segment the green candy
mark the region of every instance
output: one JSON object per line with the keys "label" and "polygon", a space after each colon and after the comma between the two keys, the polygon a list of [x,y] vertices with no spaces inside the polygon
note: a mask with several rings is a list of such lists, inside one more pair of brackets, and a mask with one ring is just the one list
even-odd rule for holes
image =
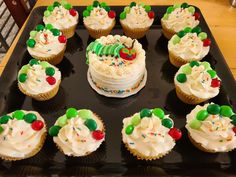
{"label": "green candy", "polygon": [[196,9],[192,6],[190,6],[189,5],[188,10],[190,13],[194,14],[195,10]]}
{"label": "green candy", "polygon": [[1,134],[4,130],[2,126],[0,126],[0,132]]}
{"label": "green candy", "polygon": [[125,14],[126,13],[130,13],[130,7],[128,6],[127,5],[124,9]]}
{"label": "green candy", "polygon": [[184,9],[189,7],[188,3],[182,3],[181,5],[182,9],[183,7]]}
{"label": "green candy", "polygon": [[35,46],[36,42],[34,39],[28,39],[26,43],[28,47],[33,48]]}
{"label": "green candy", "polygon": [[120,19],[122,20],[126,18],[126,14],[127,13],[123,12],[121,13],[120,14]]}
{"label": "green candy", "polygon": [[174,11],[174,7],[172,6],[171,6],[167,8],[166,13],[169,14],[173,12]]}
{"label": "green candy", "polygon": [[51,76],[53,76],[55,73],[55,69],[52,67],[47,67],[45,71],[46,75]]}
{"label": "green candy", "polygon": [[132,125],[128,125],[125,129],[125,133],[128,135],[132,134],[133,130],[134,130],[134,126]]}
{"label": "green candy", "polygon": [[29,65],[25,65],[21,67],[23,68],[20,69],[20,73],[25,73],[25,75],[30,67]]}
{"label": "green candy", "polygon": [[29,62],[30,66],[37,65],[39,64],[38,60],[34,59],[31,59]]}
{"label": "green candy", "polygon": [[181,73],[179,74],[178,74],[176,78],[178,82],[183,83],[187,81],[187,79],[186,75],[187,74]]}
{"label": "green candy", "polygon": [[149,109],[145,108],[141,110],[140,113],[140,117],[142,118],[147,117],[151,117],[152,115],[152,111]]}
{"label": "green candy", "polygon": [[52,12],[54,9],[54,7],[52,6],[48,6],[47,9],[48,11]]}
{"label": "green candy", "polygon": [[201,121],[197,120],[198,119],[195,119],[191,120],[189,124],[190,128],[195,129],[199,129],[201,126]]}
{"label": "green candy", "polygon": [[200,121],[204,121],[208,116],[208,112],[206,110],[202,110],[198,112],[196,116],[196,119]]}
{"label": "green candy", "polygon": [[139,5],[142,7],[145,7],[145,3],[141,2]]}
{"label": "green candy", "polygon": [[180,42],[181,38],[177,35],[174,35],[171,40],[172,41],[174,45]]}
{"label": "green candy", "polygon": [[49,135],[55,137],[53,136],[57,136],[61,128],[61,127],[57,125],[53,125],[55,126],[50,127],[49,131]]}
{"label": "green candy", "polygon": [[165,13],[163,17],[163,20],[167,20],[169,18],[169,14]]}
{"label": "green candy", "polygon": [[100,6],[103,7],[103,8],[107,6],[107,3],[105,2],[100,3]]}
{"label": "green candy", "polygon": [[65,126],[67,123],[67,118],[64,114],[64,116],[59,117],[57,121],[57,124],[61,127]]}
{"label": "green candy", "polygon": [[211,77],[211,78],[215,78],[216,76],[216,71],[212,70],[207,70],[207,71]]}
{"label": "green candy", "polygon": [[63,7],[68,10],[70,10],[72,7],[72,5],[68,3],[63,6]]}
{"label": "green candy", "polygon": [[152,113],[156,116],[160,118],[161,119],[163,119],[165,115],[164,111],[160,108],[157,108],[153,109]]}
{"label": "green candy", "polygon": [[68,3],[66,0],[62,0],[61,3],[62,7],[63,6]]}
{"label": "green candy", "polygon": [[31,31],[30,33],[30,37],[33,38],[35,38],[36,34],[37,36],[37,31]]}
{"label": "green candy", "polygon": [[99,2],[98,1],[94,1],[93,3],[93,7],[98,7],[99,6]]}
{"label": "green candy", "polygon": [[137,114],[133,116],[131,122],[131,123],[133,126],[137,126],[141,121],[140,114]]}
{"label": "green candy", "polygon": [[93,115],[92,111],[91,111],[87,109],[82,109],[78,111],[78,116],[83,119],[87,119],[92,118]]}
{"label": "green candy", "polygon": [[197,34],[201,33],[202,30],[201,29],[198,25],[197,27],[194,27],[191,32],[193,33],[197,33]]}
{"label": "green candy", "polygon": [[55,1],[53,4],[53,7],[59,7],[61,4],[59,2]]}
{"label": "green candy", "polygon": [[174,4],[173,7],[174,9],[181,8],[181,4]]}
{"label": "green candy", "polygon": [[233,111],[231,107],[227,105],[222,105],[220,109],[220,115],[226,117],[231,117],[233,115]]}
{"label": "green candy", "polygon": [[35,121],[36,119],[37,121],[37,116],[33,113],[29,113],[24,116],[24,119],[27,123],[31,123]]}
{"label": "green candy", "polygon": [[45,12],[44,10],[44,15],[45,17],[49,17],[51,14],[51,12],[47,10]]}
{"label": "green candy", "polygon": [[145,7],[144,7],[146,12],[150,12],[151,10],[151,6],[149,5],[145,5]]}
{"label": "green candy", "polygon": [[45,61],[41,61],[43,62],[40,62],[40,65],[45,69],[51,65],[47,62]]}
{"label": "green candy", "polygon": [[89,5],[91,6],[87,6],[86,11],[87,9],[90,13],[93,9],[93,6]]}
{"label": "green candy", "polygon": [[236,115],[235,114],[231,116],[230,118],[232,121],[231,122],[235,127],[236,125]]}
{"label": "green candy", "polygon": [[67,108],[66,115],[68,119],[70,119],[77,116],[78,114],[77,109],[73,108],[69,108],[68,110]]}
{"label": "green candy", "polygon": [[38,25],[37,25],[35,29],[37,30],[35,31],[40,31],[44,30],[44,25],[40,24]]}
{"label": "green candy", "polygon": [[210,104],[209,106],[208,104],[207,110],[209,114],[215,115],[220,113],[220,106],[217,104]]}
{"label": "green candy", "polygon": [[192,70],[191,66],[190,65],[186,65],[184,66],[183,66],[181,70],[182,70],[183,73],[187,75],[190,74],[191,74]]}
{"label": "green candy", "polygon": [[90,16],[90,11],[86,10],[84,10],[83,13],[83,17],[87,17]]}
{"label": "green candy", "polygon": [[192,67],[197,66],[200,66],[199,62],[195,61],[192,61],[188,64]]}
{"label": "green candy", "polygon": [[105,6],[104,8],[108,13],[111,9],[109,6]]}
{"label": "green candy", "polygon": [[46,24],[45,28],[46,26],[46,29],[50,30],[53,29],[53,25],[51,24]]}
{"label": "green candy", "polygon": [[130,4],[130,8],[133,8],[131,7],[136,6],[136,2],[131,2]]}
{"label": "green candy", "polygon": [[27,79],[27,74],[25,73],[21,73],[18,78],[19,82],[24,83]]}
{"label": "green candy", "polygon": [[177,35],[181,38],[185,36],[186,34],[186,32],[182,30],[178,32]]}
{"label": "green candy", "polygon": [[9,116],[7,115],[5,115],[1,117],[0,120],[0,124],[7,124],[9,120],[9,119],[13,119]]}
{"label": "green candy", "polygon": [[172,120],[168,118],[164,118],[163,120],[162,118],[162,125],[168,128],[172,128],[173,126],[173,121]]}
{"label": "green candy", "polygon": [[193,29],[189,27],[185,27],[187,28],[184,28],[184,32],[186,33],[190,33],[192,30]]}
{"label": "green candy", "polygon": [[53,34],[55,36],[59,36],[60,34],[60,30],[59,30],[55,28],[54,28],[50,30]]}
{"label": "green candy", "polygon": [[205,61],[200,64],[203,65],[206,70],[212,69],[211,68],[210,63],[209,63]]}
{"label": "green candy", "polygon": [[87,119],[85,122],[85,124],[90,131],[95,131],[97,128],[97,124],[95,120],[91,119]]}
{"label": "green candy", "polygon": [[23,120],[25,115],[23,111],[19,110],[17,110],[13,112],[12,117],[17,119],[18,120]]}
{"label": "green candy", "polygon": [[203,40],[207,38],[207,33],[203,32],[200,32],[198,35],[198,37],[202,40]]}

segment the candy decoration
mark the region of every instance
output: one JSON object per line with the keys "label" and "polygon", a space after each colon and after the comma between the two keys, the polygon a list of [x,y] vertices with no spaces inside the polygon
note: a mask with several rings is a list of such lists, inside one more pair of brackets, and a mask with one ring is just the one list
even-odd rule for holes
{"label": "candy decoration", "polygon": [[209,63],[205,61],[200,64],[203,65],[205,69],[205,70],[209,70],[211,68],[210,63]]}
{"label": "candy decoration", "polygon": [[130,13],[130,8],[131,7],[127,6],[124,8],[124,12],[129,13]]}
{"label": "candy decoration", "polygon": [[200,14],[200,13],[195,12],[193,16],[195,17],[195,20],[199,20],[201,15]]}
{"label": "candy decoration", "polygon": [[31,59],[29,62],[30,66],[37,65],[39,64],[38,60],[34,59]]}
{"label": "candy decoration", "polygon": [[40,64],[40,65],[45,69],[51,65],[49,63],[45,61],[41,61]]}
{"label": "candy decoration", "polygon": [[18,120],[23,120],[25,115],[23,111],[19,110],[17,110],[13,112],[12,117],[17,119]]}
{"label": "candy decoration", "polygon": [[179,140],[182,136],[182,132],[178,129],[174,127],[175,128],[171,128],[168,133],[175,141]]}
{"label": "candy decoration", "polygon": [[166,13],[165,15],[164,13],[163,20],[167,20],[169,18],[169,14]]}
{"label": "candy decoration", "polygon": [[174,35],[171,40],[172,41],[174,45],[180,42],[181,38],[177,35]]}
{"label": "candy decoration", "polygon": [[18,78],[19,82],[24,83],[27,79],[27,74],[25,73],[21,73]]}
{"label": "candy decoration", "polygon": [[33,113],[29,113],[24,116],[24,119],[27,123],[31,123],[35,121],[36,119],[37,121],[37,116]]}
{"label": "candy decoration", "polygon": [[61,0],[61,4],[63,7],[66,3],[67,5],[67,1],[65,0]]}
{"label": "candy decoration", "polygon": [[46,24],[45,28],[49,30],[53,29],[53,25],[51,24]]}
{"label": "candy decoration", "polygon": [[101,130],[97,130],[92,132],[92,137],[96,140],[102,140],[105,136],[104,132],[101,131]]}
{"label": "candy decoration", "polygon": [[20,73],[27,73],[27,72],[30,67],[29,65],[25,65],[21,67],[23,68],[20,69]]}
{"label": "candy decoration", "polygon": [[162,118],[162,125],[168,128],[172,128],[173,126],[173,121],[172,120],[168,118],[164,118],[163,120]]}
{"label": "candy decoration", "polygon": [[204,39],[203,42],[203,46],[206,47],[211,45],[211,40],[207,38],[208,39]]}
{"label": "candy decoration", "polygon": [[83,13],[83,17],[87,17],[90,16],[90,12],[88,10],[84,10]]}
{"label": "candy decoration", "polygon": [[182,9],[183,7],[184,9],[189,7],[190,6],[186,3],[182,3],[181,5]]}
{"label": "candy decoration", "polygon": [[56,83],[56,79],[54,77],[50,76],[46,78],[46,82],[47,81],[49,85],[54,85]]}
{"label": "candy decoration", "polygon": [[53,7],[59,7],[61,4],[59,2],[55,1],[53,4]]}
{"label": "candy decoration", "polygon": [[190,128],[195,129],[199,129],[201,126],[201,121],[197,120],[198,119],[195,119],[191,120],[189,124]]}
{"label": "candy decoration", "polygon": [[54,28],[50,30],[53,34],[55,36],[59,36],[60,35],[60,31],[58,29]]}
{"label": "candy decoration", "polygon": [[233,121],[230,122],[235,126],[236,126],[236,115],[233,115],[229,118]]}
{"label": "candy decoration", "polygon": [[142,118],[147,117],[151,117],[152,115],[152,111],[149,109],[145,108],[141,110],[140,113],[140,117]]}
{"label": "candy decoration", "polygon": [[0,128],[0,135],[4,130],[2,126],[1,125]]}
{"label": "candy decoration", "polygon": [[190,33],[192,30],[193,29],[189,27],[185,27],[187,28],[184,28],[184,32],[186,33]]}
{"label": "candy decoration", "polygon": [[72,5],[68,3],[64,5],[64,8],[68,10],[72,9]]}
{"label": "candy decoration", "polygon": [[236,127],[235,125],[232,129],[235,134],[236,134]]}
{"label": "candy decoration", "polygon": [[28,39],[27,42],[26,42],[28,47],[33,48],[35,46],[36,42],[34,39]]}
{"label": "candy decoration", "polygon": [[174,4],[173,7],[174,9],[181,8],[181,4]]}
{"label": "candy decoration", "polygon": [[37,32],[44,30],[44,25],[40,24],[38,24],[35,29],[37,30],[35,31],[39,31]]}
{"label": "candy decoration", "polygon": [[67,123],[67,116],[65,115],[60,117],[59,117],[57,121],[57,124],[61,127],[65,126]]}
{"label": "candy decoration", "polygon": [[115,18],[116,16],[116,15],[115,11],[112,10],[108,12],[109,19],[110,18]]}
{"label": "candy decoration", "polygon": [[150,12],[151,10],[151,6],[149,5],[145,5],[145,7],[144,7],[146,12]]}
{"label": "candy decoration", "polygon": [[207,37],[207,33],[203,32],[202,32],[198,34],[198,37],[202,40],[206,39]]}
{"label": "candy decoration", "polygon": [[36,120],[31,124],[31,128],[36,131],[40,131],[44,126],[44,122],[40,120]]}
{"label": "candy decoration", "polygon": [[136,2],[131,2],[130,4],[130,8],[133,8],[131,7],[136,6]]}
{"label": "candy decoration", "polygon": [[164,111],[160,108],[156,108],[152,110],[152,112],[153,114],[161,119],[163,119],[165,115]]}
{"label": "candy decoration", "polygon": [[216,115],[220,113],[220,106],[217,104],[210,104],[209,106],[208,104],[207,110],[209,114]]}
{"label": "candy decoration", "polygon": [[174,10],[175,9],[171,6],[167,8],[166,13],[169,14],[173,12]]}
{"label": "candy decoration", "polygon": [[196,61],[192,61],[188,64],[193,68],[195,66],[200,66],[200,64]]}
{"label": "candy decoration", "polygon": [[182,70],[183,73],[189,75],[187,74],[191,74],[192,70],[191,66],[189,65],[184,65],[181,70]]}
{"label": "candy decoration", "polygon": [[177,35],[181,38],[185,36],[186,35],[185,31],[182,30],[178,32]]}
{"label": "candy decoration", "polygon": [[121,13],[120,14],[120,19],[122,20],[126,18],[126,14],[127,13],[123,12]]}
{"label": "candy decoration", "polygon": [[49,17],[51,14],[51,12],[47,10],[45,12],[44,10],[44,15],[45,17]]}
{"label": "candy decoration", "polygon": [[100,6],[103,7],[103,8],[107,6],[107,3],[105,2],[100,3]]}
{"label": "candy decoration", "polygon": [[153,11],[149,11],[148,14],[149,18],[152,19],[155,17],[155,13]]}
{"label": "candy decoration", "polygon": [[[93,6],[89,5],[91,6],[87,6],[86,11],[87,9],[90,13],[93,9]],[[102,5],[102,3],[100,4]],[[102,7],[103,7],[104,6],[102,6]]]}
{"label": "candy decoration", "polygon": [[37,31],[31,31],[30,33],[30,37],[33,38],[35,38],[36,34],[37,36]]}
{"label": "candy decoration", "polygon": [[232,108],[230,106],[226,105],[222,105],[220,109],[220,115],[226,117],[231,117],[233,114]]}
{"label": "candy decoration", "polygon": [[196,116],[196,119],[200,121],[204,121],[208,116],[208,112],[206,110],[202,110],[198,112]]}
{"label": "candy decoration", "polygon": [[67,109],[66,113],[66,117],[69,119],[76,117],[78,114],[77,109],[73,108],[68,108],[70,109]]}
{"label": "candy decoration", "polygon": [[97,124],[95,120],[91,119],[87,119],[85,122],[85,124],[90,131],[95,131],[97,128]]}
{"label": "candy decoration", "polygon": [[181,73],[179,74],[178,74],[176,78],[178,82],[183,83],[185,83],[187,80],[186,74],[182,73]]}
{"label": "candy decoration", "polygon": [[48,6],[47,9],[48,11],[52,12],[54,9],[54,7],[52,6]]}
{"label": "candy decoration", "polygon": [[194,14],[195,10],[196,9],[192,6],[190,6],[189,8],[188,6],[188,11],[193,14]]}
{"label": "candy decoration", "polygon": [[77,14],[76,10],[72,8],[69,10],[70,15],[72,16],[76,16]]}
{"label": "candy decoration", "polygon": [[49,135],[55,137],[53,136],[57,136],[61,128],[61,127],[57,125],[53,125],[55,126],[50,127],[49,131]]}
{"label": "candy decoration", "polygon": [[52,67],[47,67],[45,71],[46,75],[51,76],[53,76],[55,73],[55,69]]}
{"label": "candy decoration", "polygon": [[105,6],[104,9],[108,12],[111,10],[109,6]]}
{"label": "candy decoration", "polygon": [[201,33],[202,30],[201,29],[199,26],[197,26],[193,28],[191,32],[193,33],[197,33],[197,34]]}
{"label": "candy decoration", "polygon": [[140,114],[137,114],[133,116],[131,120],[131,124],[134,126],[137,126],[141,121]]}
{"label": "candy decoration", "polygon": [[11,120],[11,117],[7,115],[5,115],[1,117],[0,120],[0,124],[7,124],[9,120],[10,118]]}
{"label": "candy decoration", "polygon": [[99,2],[98,1],[94,1],[93,3],[93,7],[98,7],[99,6]]}
{"label": "candy decoration", "polygon": [[207,70],[207,73],[212,77],[210,78],[215,78],[217,74],[216,75],[216,71],[212,70]]}
{"label": "candy decoration", "polygon": [[87,119],[92,118],[93,115],[92,111],[91,111],[87,109],[82,109],[78,111],[78,116],[83,119]]}
{"label": "candy decoration", "polygon": [[125,133],[128,135],[132,134],[133,130],[134,130],[134,126],[132,125],[128,125],[125,129]]}
{"label": "candy decoration", "polygon": [[58,38],[58,41],[61,43],[66,43],[67,41],[67,40],[66,36],[62,35],[61,34]]}
{"label": "candy decoration", "polygon": [[215,79],[212,79],[211,83],[211,87],[216,88],[216,87],[220,87],[221,83],[221,81],[217,78],[213,78]]}

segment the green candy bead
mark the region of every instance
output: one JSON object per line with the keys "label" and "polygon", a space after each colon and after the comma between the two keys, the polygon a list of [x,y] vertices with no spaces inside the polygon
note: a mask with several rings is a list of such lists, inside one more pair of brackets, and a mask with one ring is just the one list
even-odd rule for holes
{"label": "green candy bead", "polygon": [[199,129],[201,126],[201,121],[197,120],[198,119],[195,119],[191,120],[189,124],[190,128],[195,129]]}
{"label": "green candy bead", "polygon": [[131,9],[133,6],[136,6],[136,2],[131,2],[130,5]]}
{"label": "green candy bead", "polygon": [[17,110],[13,112],[12,117],[17,119],[18,120],[23,120],[25,115],[23,111],[19,110]]}
{"label": "green candy bead", "polygon": [[87,9],[90,13],[93,9],[93,6],[89,5],[91,6],[87,6],[86,11]]}
{"label": "green candy bead", "polygon": [[35,46],[36,42],[34,39],[28,39],[26,43],[28,47],[33,48]]}
{"label": "green candy bead", "polygon": [[45,28],[46,26],[46,29],[50,30],[53,29],[53,25],[51,24],[46,24]]}
{"label": "green candy bead", "polygon": [[207,70],[207,71],[211,77],[211,78],[215,78],[216,76],[216,71],[212,70]]}
{"label": "green candy bead", "polygon": [[87,119],[92,118],[93,115],[92,111],[91,111],[87,109],[82,109],[78,111],[78,116],[83,119]]}
{"label": "green candy bead", "polygon": [[41,61],[43,62],[40,62],[40,65],[45,69],[51,65],[47,62],[45,61]]}
{"label": "green candy bead", "polygon": [[19,82],[24,83],[27,79],[27,74],[25,73],[21,73],[18,78]]}
{"label": "green candy bead", "polygon": [[54,7],[52,6],[48,6],[47,9],[48,11],[52,12],[54,9]]}
{"label": "green candy bead", "polygon": [[37,30],[35,31],[40,31],[44,30],[44,25],[40,24],[38,25],[37,25],[35,29]]}
{"label": "green candy bead", "polygon": [[206,71],[207,70],[211,69],[210,63],[209,63],[205,61],[200,64],[203,65]]}
{"label": "green candy bead", "polygon": [[201,29],[198,25],[197,27],[194,27],[191,32],[193,33],[197,33],[197,34],[201,33],[202,30]]}
{"label": "green candy bead", "polygon": [[145,7],[145,3],[141,2],[139,5],[142,7]]}
{"label": "green candy bead", "polygon": [[198,34],[198,37],[202,40],[206,39],[207,37],[207,33],[203,32],[202,32]]}
{"label": "green candy bead", "polygon": [[173,12],[174,11],[174,7],[172,6],[171,6],[167,8],[166,13],[169,14]]}
{"label": "green candy bead", "polygon": [[148,12],[152,11],[151,10],[151,6],[150,5],[146,5],[145,7],[145,11]]}
{"label": "green candy bead", "polygon": [[134,130],[134,126],[132,125],[128,125],[125,129],[125,133],[128,135],[132,134],[133,130]]}
{"label": "green candy bead", "polygon": [[108,13],[111,9],[109,6],[105,6],[104,8]]}
{"label": "green candy bead", "polygon": [[87,119],[85,122],[85,124],[90,131],[93,131],[97,129],[97,124],[95,120],[91,119]]}
{"label": "green candy bead", "polygon": [[68,10],[70,10],[72,7],[72,5],[68,3],[63,6],[63,7]]}
{"label": "green candy bead", "polygon": [[21,67],[23,68],[20,69],[20,73],[25,73],[25,75],[30,67],[29,65],[25,65]]}
{"label": "green candy bead", "polygon": [[204,121],[208,116],[208,112],[206,110],[202,110],[198,112],[196,116],[196,119],[200,121]]}
{"label": "green candy bead", "polygon": [[187,74],[191,74],[192,70],[191,66],[190,65],[186,65],[182,67],[182,71],[183,73],[189,75]]}
{"label": "green candy bead", "polygon": [[65,126],[67,123],[67,119],[66,115],[59,117],[57,121],[57,124],[61,127]]}
{"label": "green candy bead", "polygon": [[84,10],[83,13],[83,17],[87,17],[90,16],[90,11],[86,10]]}
{"label": "green candy bead", "polygon": [[122,20],[126,18],[126,13],[124,12],[123,11],[120,15],[120,19]]}
{"label": "green candy bead", "polygon": [[163,20],[167,20],[169,18],[169,14],[165,13],[163,17]]}
{"label": "green candy bead", "polygon": [[162,125],[168,128],[172,128],[173,126],[173,121],[172,120],[168,118],[164,118],[163,120],[162,118]]}
{"label": "green candy bead", "polygon": [[186,74],[182,73],[181,73],[179,74],[178,74],[176,78],[178,82],[183,83],[185,83],[187,80]]}
{"label": "green candy bead", "polygon": [[99,2],[98,1],[94,1],[93,3],[93,7],[98,7],[99,6]]}
{"label": "green candy bead", "polygon": [[45,12],[44,10],[44,15],[45,17],[49,17],[51,15],[50,11],[46,10]]}
{"label": "green candy bead", "polygon": [[124,9],[125,14],[126,13],[130,13],[130,7],[128,6],[127,5]]}
{"label": "green candy bead", "polygon": [[30,66],[37,65],[39,64],[38,60],[34,59],[31,59],[29,62]]}
{"label": "green candy bead", "polygon": [[184,32],[186,33],[190,33],[192,30],[193,29],[189,27],[185,27],[187,28],[184,28]]}
{"label": "green candy bead", "polygon": [[137,114],[133,116],[131,122],[132,125],[137,126],[141,121],[140,115],[138,114]]}
{"label": "green candy bead", "polygon": [[235,114],[231,116],[230,118],[232,121],[231,122],[235,127],[236,125],[236,115]]}
{"label": "green candy bead", "polygon": [[45,71],[46,75],[51,76],[53,76],[55,73],[55,69],[52,67],[47,67]]}
{"label": "green candy bead", "polygon": [[209,106],[208,104],[207,110],[209,114],[215,115],[220,113],[220,106],[217,104],[210,104]]}
{"label": "green candy bead", "polygon": [[193,14],[194,14],[195,10],[196,9],[192,6],[190,6],[189,8],[188,6],[188,11]]}
{"label": "green candy bead", "polygon": [[192,67],[197,66],[200,66],[199,62],[195,61],[192,61],[188,64]]}
{"label": "green candy bead", "polygon": [[185,36],[186,34],[186,32],[182,30],[178,32],[177,35],[181,38]]}
{"label": "green candy bead", "polygon": [[70,119],[77,116],[78,114],[77,109],[73,108],[69,108],[68,110],[67,108],[66,115],[68,119]]}
{"label": "green candy bead", "polygon": [[4,130],[2,126],[1,125],[0,128],[0,135]]}
{"label": "green candy bead", "polygon": [[66,4],[67,4],[69,3],[65,0],[62,0],[61,3],[62,7],[63,6]]}
{"label": "green candy bead", "polygon": [[9,120],[9,119],[13,119],[9,116],[7,115],[5,115],[1,117],[0,120],[0,124],[7,124]]}
{"label": "green candy bead", "polygon": [[152,115],[152,111],[149,109],[145,108],[141,110],[140,113],[140,117],[142,118],[147,117],[151,117]]}
{"label": "green candy bead", "polygon": [[61,127],[57,125],[53,125],[55,126],[50,127],[49,131],[49,135],[55,137],[53,136],[57,136],[61,128]]}
{"label": "green candy bead", "polygon": [[30,37],[33,38],[35,38],[36,34],[37,36],[37,31],[31,31],[30,33]]}
{"label": "green candy bead", "polygon": [[100,3],[100,6],[103,7],[103,8],[107,6],[107,3],[105,2]]}
{"label": "green candy bead", "polygon": [[172,41],[174,45],[180,42],[181,38],[179,36],[175,35],[174,35],[172,39]]}
{"label": "green candy bead", "polygon": [[220,115],[226,117],[231,117],[233,115],[233,111],[231,107],[227,105],[222,105],[220,109]]}
{"label": "green candy bead", "polygon": [[173,7],[174,9],[181,8],[181,4],[174,4]]}
{"label": "green candy bead", "polygon": [[59,7],[61,4],[59,2],[55,1],[53,4],[53,7]]}
{"label": "green candy bead", "polygon": [[154,115],[160,118],[161,119],[163,119],[165,115],[164,111],[160,108],[154,108],[156,109],[152,109],[154,110],[152,111]]}
{"label": "green candy bead", "polygon": [[183,7],[184,9],[189,7],[188,3],[182,3],[181,5],[182,9]]}
{"label": "green candy bead", "polygon": [[59,36],[60,34],[60,30],[59,30],[55,28],[54,28],[50,30],[53,34],[55,36]]}
{"label": "green candy bead", "polygon": [[24,119],[27,123],[31,123],[35,121],[36,119],[37,121],[37,116],[33,113],[29,113],[24,116]]}

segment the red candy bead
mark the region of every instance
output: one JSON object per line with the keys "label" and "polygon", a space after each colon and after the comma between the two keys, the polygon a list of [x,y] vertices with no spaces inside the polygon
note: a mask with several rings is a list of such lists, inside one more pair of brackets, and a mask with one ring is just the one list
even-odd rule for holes
{"label": "red candy bead", "polygon": [[181,130],[180,130],[176,128],[171,128],[168,133],[175,141],[179,140],[182,136],[182,134]]}
{"label": "red candy bead", "polygon": [[103,132],[99,130],[95,130],[97,131],[93,131],[92,134],[92,135],[95,140],[99,140],[103,139],[105,135],[104,132]]}
{"label": "red candy bead", "polygon": [[203,42],[203,46],[206,47],[211,45],[211,40],[207,38],[208,39],[204,39]]}
{"label": "red candy bead", "polygon": [[69,10],[69,12],[71,16],[76,16],[77,14],[76,10],[72,8],[72,9]]}
{"label": "red candy bead", "polygon": [[149,11],[148,14],[149,18],[152,19],[155,17],[155,13],[153,11]]}
{"label": "red candy bead", "polygon": [[195,12],[193,16],[195,17],[195,20],[199,20],[201,15],[199,14],[201,13]]}
{"label": "red candy bead", "polygon": [[213,78],[215,79],[212,79],[211,83],[211,87],[216,88],[216,87],[220,87],[221,83],[221,81],[217,78]]}
{"label": "red candy bead", "polygon": [[34,121],[31,125],[32,129],[36,131],[37,131],[41,130],[44,126],[44,125],[43,121],[39,120]]}
{"label": "red candy bead", "polygon": [[59,42],[62,43],[66,43],[67,42],[67,38],[63,35],[60,35],[58,38]]}
{"label": "red candy bead", "polygon": [[108,12],[108,16],[111,18],[115,18],[116,16],[116,15],[115,11],[111,10]]}
{"label": "red candy bead", "polygon": [[54,85],[56,83],[56,79],[54,77],[50,76],[46,78],[47,82],[51,85]]}
{"label": "red candy bead", "polygon": [[235,134],[236,134],[236,126],[235,126],[232,128]]}

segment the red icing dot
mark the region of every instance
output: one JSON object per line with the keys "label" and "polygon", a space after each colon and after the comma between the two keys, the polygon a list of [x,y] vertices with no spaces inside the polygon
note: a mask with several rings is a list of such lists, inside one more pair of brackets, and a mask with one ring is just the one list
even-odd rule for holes
{"label": "red icing dot", "polygon": [[155,13],[153,11],[149,11],[151,12],[148,12],[148,15],[150,19],[153,19],[155,17]]}
{"label": "red icing dot", "polygon": [[72,8],[69,10],[70,15],[72,16],[76,16],[77,14],[76,10]]}
{"label": "red icing dot", "polygon": [[235,134],[236,134],[236,126],[235,126],[232,128]]}
{"label": "red icing dot", "polygon": [[67,40],[66,36],[62,35],[61,34],[58,38],[59,42],[62,43],[66,43],[67,41]]}
{"label": "red icing dot", "polygon": [[92,134],[92,135],[95,140],[99,140],[103,139],[105,135],[104,132],[103,132],[99,130],[95,130],[97,131],[93,131]]}
{"label": "red icing dot", "polygon": [[44,125],[43,121],[39,120],[34,121],[31,125],[32,129],[36,131],[37,131],[41,130],[44,126]]}
{"label": "red icing dot", "polygon": [[211,40],[207,38],[208,39],[204,39],[203,42],[203,46],[206,47],[211,45]]}
{"label": "red icing dot", "polygon": [[111,10],[110,10],[108,14],[109,17],[111,18],[115,18],[116,16],[116,15],[115,11]]}
{"label": "red icing dot", "polygon": [[213,78],[215,79],[212,79],[211,83],[211,87],[216,88],[216,87],[220,87],[221,83],[221,81],[217,78]]}
{"label": "red icing dot", "polygon": [[182,134],[181,130],[180,130],[176,128],[171,128],[168,133],[175,141],[179,140],[182,136]]}
{"label": "red icing dot", "polygon": [[56,83],[56,79],[54,77],[50,76],[46,78],[47,82],[51,85],[54,85]]}
{"label": "red icing dot", "polygon": [[201,15],[199,14],[201,13],[195,12],[194,14],[195,20],[199,20]]}

